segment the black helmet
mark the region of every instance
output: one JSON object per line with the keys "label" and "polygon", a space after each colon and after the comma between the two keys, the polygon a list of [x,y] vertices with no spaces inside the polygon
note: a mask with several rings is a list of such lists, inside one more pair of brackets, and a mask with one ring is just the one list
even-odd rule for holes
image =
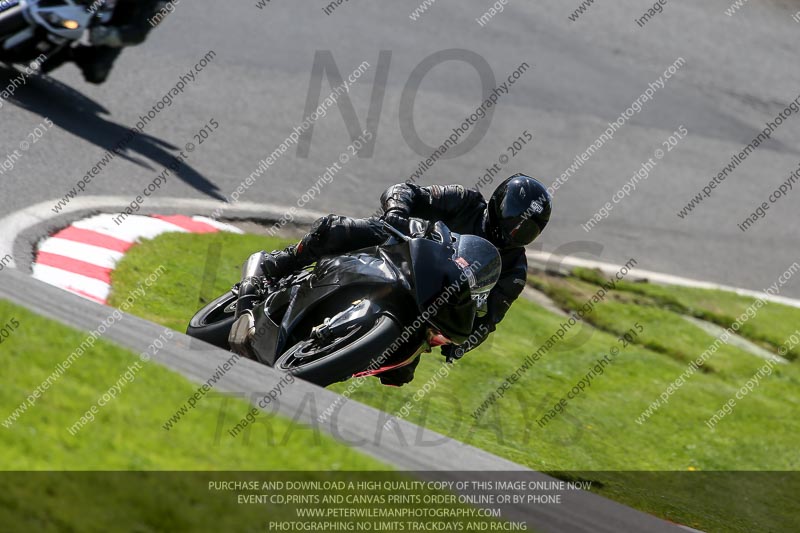
{"label": "black helmet", "polygon": [[533,242],[544,229],[550,218],[552,206],[552,200],[544,185],[537,180],[522,174],[517,174],[507,179],[498,186],[491,198],[488,205],[488,233],[492,242],[499,248],[521,247]]}

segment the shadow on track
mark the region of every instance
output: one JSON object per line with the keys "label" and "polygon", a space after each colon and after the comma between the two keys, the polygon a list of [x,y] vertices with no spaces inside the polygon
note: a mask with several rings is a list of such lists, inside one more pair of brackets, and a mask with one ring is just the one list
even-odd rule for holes
{"label": "shadow on track", "polygon": [[[109,152],[121,142],[130,133],[130,127],[107,120],[103,115],[111,115],[108,110],[90,98],[69,86],[47,75],[29,77],[25,87],[20,87],[14,95],[8,99],[9,103],[52,120],[55,125]],[[117,153],[119,157],[155,172],[174,164],[178,147],[145,133],[140,133]],[[198,191],[218,200],[225,201],[225,197],[220,193],[219,188],[187,163],[183,162],[174,175]],[[13,79],[19,76],[21,72],[4,65],[0,65],[0,86],[4,87]],[[155,163],[156,167],[146,163],[145,158]],[[95,163],[87,163],[87,171]]]}

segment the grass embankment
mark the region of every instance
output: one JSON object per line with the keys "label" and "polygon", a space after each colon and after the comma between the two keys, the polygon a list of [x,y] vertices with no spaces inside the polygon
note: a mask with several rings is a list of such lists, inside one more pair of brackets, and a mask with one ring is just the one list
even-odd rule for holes
{"label": "grass embankment", "polygon": [[[0,480],[0,522],[4,531],[113,531],[128,525],[139,531],[200,531],[211,522],[219,530],[241,531],[246,524],[249,530],[263,531],[264,506],[240,506],[230,494],[210,495],[206,484],[216,476],[211,472],[201,479],[152,472],[99,476],[56,473],[63,470],[98,471],[137,470],[141,471],[338,470],[373,470],[387,467],[334,440],[276,416],[269,419],[273,438],[228,439],[216,437],[222,397],[207,397],[168,432],[161,426],[197,389],[196,385],[159,365],[139,362],[139,356],[100,339],[79,358],[14,420],[8,418],[49,375],[82,344],[88,336],[0,300],[0,328],[6,328],[0,347],[0,423]],[[68,429],[115,384],[121,385],[115,399],[97,409],[94,420],[72,435]],[[250,407],[243,399],[228,400],[228,410],[244,412]],[[143,367],[128,375],[130,380],[119,381],[137,362]],[[37,474],[14,474],[7,471],[41,471]]]}
{"label": "grass embankment", "polygon": [[[711,430],[704,424],[765,364],[764,360],[738,348],[724,345],[647,419],[640,416],[715,339],[680,315],[699,316],[727,327],[753,300],[726,293],[621,283],[578,324],[534,363],[493,403],[485,400],[558,330],[564,319],[526,300],[518,301],[491,340],[452,367],[446,379],[434,379],[444,360],[436,354],[424,357],[414,383],[399,389],[383,387],[371,379],[351,397],[393,414],[412,402],[407,419],[537,470],[571,472],[594,481],[597,492],[665,518],[711,531],[750,531],[755,527],[778,531],[800,521],[800,513],[784,494],[792,479],[764,478],[736,474],[711,481],[696,471],[796,470],[800,465],[796,449],[800,375],[795,364],[778,365]],[[182,331],[198,306],[228,289],[238,278],[239,266],[253,250],[283,247],[283,241],[250,235],[171,235],[164,235],[133,249],[114,272],[115,295],[122,295],[162,263],[167,269],[158,287],[137,303],[136,314]],[[775,353],[799,322],[798,310],[770,303],[741,329],[742,334]],[[531,277],[531,283],[550,295],[565,310],[575,310],[597,293],[601,279],[589,271],[567,278]],[[620,354],[553,418],[542,418],[615,347]],[[413,395],[430,379],[436,385],[420,402],[413,402]],[[613,473],[621,471],[682,472],[686,474],[638,475]],[[204,284],[204,265],[214,265],[217,251],[222,259]],[[617,337],[633,330],[637,333],[625,348]],[[750,502],[741,502],[741,493],[750,493]],[[348,385],[340,383],[331,389],[342,392]],[[719,486],[726,479],[737,488]],[[796,358],[796,347],[787,357]]]}

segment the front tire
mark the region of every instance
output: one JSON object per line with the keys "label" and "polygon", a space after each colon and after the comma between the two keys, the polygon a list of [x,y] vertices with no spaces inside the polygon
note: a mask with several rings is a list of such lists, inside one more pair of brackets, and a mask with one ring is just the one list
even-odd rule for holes
{"label": "front tire", "polygon": [[[368,330],[351,333],[352,337],[343,339],[348,342],[343,346],[318,358],[302,357],[316,340],[310,339],[299,342],[285,351],[275,363],[274,368],[323,387],[346,380],[355,374],[366,370],[374,360],[378,359],[389,346],[400,338],[402,331],[401,325],[390,315],[382,314]],[[380,361],[381,366],[387,361]]]}
{"label": "front tire", "polygon": [[191,320],[186,332],[190,336],[202,340],[208,343],[226,350],[231,350],[228,341],[228,336],[234,321],[237,296],[233,291],[229,291],[208,304],[194,315]]}

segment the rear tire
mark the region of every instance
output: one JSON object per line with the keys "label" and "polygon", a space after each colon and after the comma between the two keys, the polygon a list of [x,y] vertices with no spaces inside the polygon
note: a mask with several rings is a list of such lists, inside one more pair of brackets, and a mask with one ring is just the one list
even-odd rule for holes
{"label": "rear tire", "polygon": [[208,304],[194,315],[191,320],[186,332],[190,336],[202,340],[208,343],[226,350],[230,350],[228,338],[234,319],[237,296],[233,291],[229,291]]}
{"label": "rear tire", "polygon": [[369,330],[363,333],[348,344],[332,353],[313,360],[307,363],[303,363],[293,356],[310,341],[302,341],[287,349],[276,361],[274,367],[280,371],[290,373],[294,376],[318,385],[324,387],[340,381],[346,380],[355,374],[366,370],[374,360],[381,356],[384,351],[401,336],[402,328],[396,320],[389,315],[383,314],[375,321]]}

